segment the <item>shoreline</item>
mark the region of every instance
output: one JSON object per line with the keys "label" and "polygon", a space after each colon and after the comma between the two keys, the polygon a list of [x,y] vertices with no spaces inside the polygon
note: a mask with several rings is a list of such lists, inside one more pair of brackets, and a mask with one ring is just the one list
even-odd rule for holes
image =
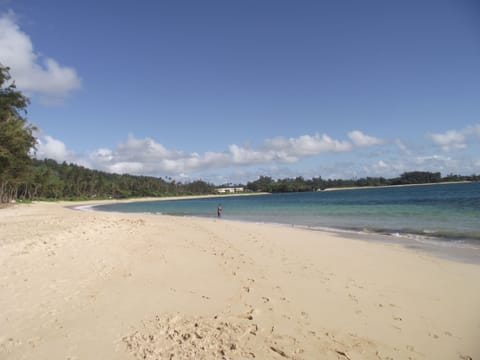
{"label": "shoreline", "polygon": [[[391,234],[383,233],[378,233],[363,231],[355,231],[332,229],[331,232],[337,232],[351,239],[388,244],[394,244],[403,248],[424,253],[438,258],[462,263],[480,265],[480,243],[466,242],[458,242],[439,237],[435,237],[404,233]],[[330,231],[326,229],[321,229],[318,231]]]}
{"label": "shoreline", "polygon": [[[451,238],[426,234],[402,232],[380,232],[356,229],[339,228],[326,226],[315,226],[299,225],[279,222],[257,221],[235,218],[226,219],[222,218],[222,220],[246,223],[262,224],[315,231],[326,232],[350,238],[356,240],[393,244],[423,252],[444,259],[473,264],[480,264],[480,241],[468,238],[462,239],[453,239]],[[124,199],[126,200],[107,200],[102,203],[91,204],[87,202],[77,202],[77,204],[66,206],[76,210],[90,210],[102,212],[103,210],[95,207],[99,205],[136,202],[143,202],[143,200]],[[202,219],[214,219],[215,216],[174,215],[145,212],[145,214],[156,216],[171,216],[183,218]],[[171,197],[161,198],[165,201],[187,199],[216,198],[215,194],[203,196]],[[108,213],[129,214],[140,214],[135,212],[109,211],[104,211]],[[145,202],[160,200],[156,198],[145,199]],[[236,196],[234,193],[227,195],[220,195],[229,197]],[[267,193],[246,194],[247,195],[263,195]]]}
{"label": "shoreline", "polygon": [[[246,196],[267,195],[271,193],[259,192],[257,193],[246,193],[224,194],[193,195],[177,196],[155,197],[134,198],[122,199],[85,200],[78,200],[70,201],[62,200],[51,202],[59,204],[64,205],[69,208],[74,208],[79,206],[92,207],[99,205],[113,204],[122,203],[145,202],[161,201],[182,200],[194,199],[211,198],[220,198],[240,196]],[[31,203],[50,203],[43,201],[34,201]]]}
{"label": "shoreline", "polygon": [[419,186],[429,186],[438,185],[457,184],[461,184],[470,183],[473,181],[456,181],[452,182],[443,182],[433,183],[411,184],[406,184],[392,185],[372,186],[368,186],[346,187],[341,187],[327,188],[323,190],[316,190],[319,191],[328,191],[349,190],[365,189],[386,188],[406,187]]}
{"label": "shoreline", "polygon": [[167,358],[173,354],[175,359],[214,359],[223,356],[233,359],[278,359],[286,357],[299,360],[326,359],[456,359],[480,356],[477,339],[480,328],[480,283],[480,266],[447,260],[396,245],[371,241],[356,241],[339,234],[289,227],[226,220],[72,210],[59,203],[34,203],[0,210],[0,307],[0,358],[77,359],[102,358],[123,360]]}

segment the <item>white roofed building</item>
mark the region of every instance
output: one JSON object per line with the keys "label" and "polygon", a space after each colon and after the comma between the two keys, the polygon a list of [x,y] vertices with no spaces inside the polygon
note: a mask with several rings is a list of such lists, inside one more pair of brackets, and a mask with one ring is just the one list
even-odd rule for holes
{"label": "white roofed building", "polygon": [[237,193],[244,192],[244,188],[242,187],[223,187],[219,188],[216,188],[216,192],[219,193],[223,194],[228,193]]}

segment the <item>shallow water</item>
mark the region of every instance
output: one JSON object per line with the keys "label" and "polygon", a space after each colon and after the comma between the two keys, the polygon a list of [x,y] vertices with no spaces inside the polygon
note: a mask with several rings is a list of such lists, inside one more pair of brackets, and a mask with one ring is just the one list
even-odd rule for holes
{"label": "shallow water", "polygon": [[222,216],[226,219],[284,224],[315,229],[329,229],[340,230],[358,234],[377,234],[390,235],[399,239],[413,240],[417,243],[430,247],[435,245],[447,248],[468,249],[480,252],[480,183],[464,183],[460,184],[441,184],[437,185],[359,189],[300,193],[272,194],[252,196],[240,196],[174,200],[100,205],[97,209],[106,211],[137,212],[183,216],[216,217],[217,204],[221,203],[223,210]]}

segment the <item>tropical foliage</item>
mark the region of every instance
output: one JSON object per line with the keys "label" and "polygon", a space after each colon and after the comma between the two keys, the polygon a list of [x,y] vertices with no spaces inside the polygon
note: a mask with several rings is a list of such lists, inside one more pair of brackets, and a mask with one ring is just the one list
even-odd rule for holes
{"label": "tropical foliage", "polygon": [[30,169],[30,153],[36,144],[36,140],[32,133],[34,129],[33,125],[28,124],[25,117],[28,103],[28,99],[16,89],[15,83],[10,80],[9,68],[0,66],[0,203],[4,202],[8,202],[17,196],[19,186],[27,181]]}
{"label": "tropical foliage", "polygon": [[214,192],[215,186],[200,180],[184,183],[155,177],[112,174],[100,171],[88,169],[77,165],[64,162],[60,164],[50,159],[43,160],[33,160],[29,179],[19,189],[18,196],[30,199],[38,198],[49,199],[84,199],[107,198],[152,197],[201,194],[209,194]]}

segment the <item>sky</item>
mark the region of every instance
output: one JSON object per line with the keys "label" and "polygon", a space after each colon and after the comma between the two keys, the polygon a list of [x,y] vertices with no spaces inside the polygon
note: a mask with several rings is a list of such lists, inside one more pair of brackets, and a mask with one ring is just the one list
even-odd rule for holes
{"label": "sky", "polygon": [[205,180],[216,184],[248,182],[263,175],[279,178],[291,177],[356,178],[368,176],[395,177],[406,171],[430,171],[468,175],[480,172],[480,2],[473,0],[339,1],[233,0],[126,1],[0,0],[0,64],[9,67],[18,89],[30,97],[27,119],[38,128],[36,158],[51,158],[109,172],[169,177],[182,181]]}

